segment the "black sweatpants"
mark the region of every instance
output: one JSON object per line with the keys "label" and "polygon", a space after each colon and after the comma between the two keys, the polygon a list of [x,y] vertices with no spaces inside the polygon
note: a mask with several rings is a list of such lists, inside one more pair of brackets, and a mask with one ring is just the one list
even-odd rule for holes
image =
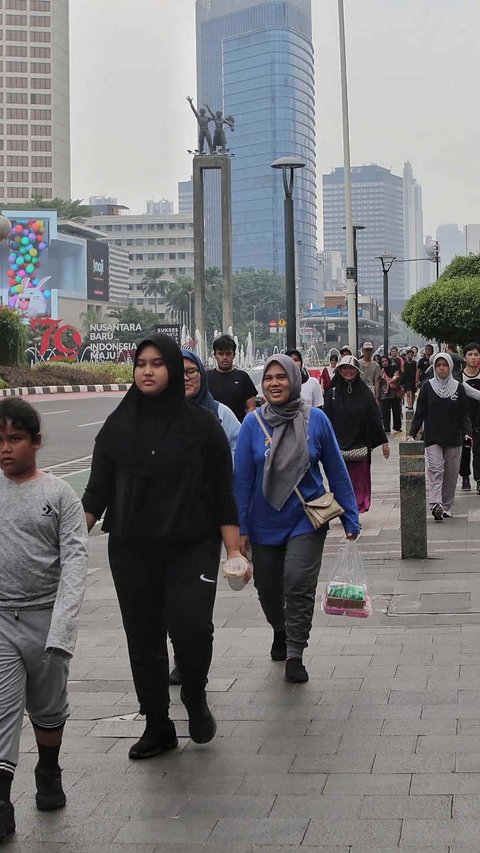
{"label": "black sweatpants", "polygon": [[395,397],[391,398],[386,398],[381,400],[381,412],[384,428],[386,432],[390,432],[391,428],[391,416],[393,416],[393,429],[400,432],[402,425],[402,399]]}
{"label": "black sweatpants", "polygon": [[463,445],[460,469],[459,473],[462,478],[469,478],[471,474],[471,456],[473,456],[473,476],[476,481],[480,483],[480,426],[476,425],[473,425],[472,430],[472,449]]}
{"label": "black sweatpants", "polygon": [[167,631],[171,638],[177,662],[182,675],[184,693],[188,697],[200,697],[207,683],[213,648],[213,611],[220,554],[220,538],[214,537],[185,550],[163,550],[161,543],[129,540],[110,535],[108,548],[110,565],[122,615],[134,683],[142,714],[168,715],[169,701],[169,666],[167,646]]}

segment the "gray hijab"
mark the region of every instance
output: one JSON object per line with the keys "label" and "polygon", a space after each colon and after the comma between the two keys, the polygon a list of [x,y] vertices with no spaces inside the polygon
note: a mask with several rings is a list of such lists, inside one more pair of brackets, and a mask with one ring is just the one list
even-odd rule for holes
{"label": "gray hijab", "polygon": [[[453,369],[453,361],[448,352],[438,352],[433,358],[433,377],[429,381],[435,393],[440,397],[444,399],[453,397],[458,388],[458,381],[454,379],[452,375]],[[449,373],[447,378],[440,378],[436,373],[436,364],[439,359],[443,359],[447,362],[449,369]]]}
{"label": "gray hijab", "polygon": [[302,381],[299,368],[290,357],[283,355],[273,355],[266,361],[261,382],[271,364],[278,363],[286,371],[290,385],[290,394],[287,402],[283,405],[272,405],[265,401],[262,407],[262,415],[267,424],[274,428],[270,450],[266,453],[263,480],[263,493],[267,501],[277,510],[281,509],[292,492],[304,476],[310,465],[307,442],[310,407],[302,401],[300,394]]}

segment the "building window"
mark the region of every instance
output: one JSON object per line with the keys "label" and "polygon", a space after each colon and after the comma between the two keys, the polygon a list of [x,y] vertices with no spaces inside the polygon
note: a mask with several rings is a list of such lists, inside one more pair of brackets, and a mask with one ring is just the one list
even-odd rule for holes
{"label": "building window", "polygon": [[28,187],[8,187],[7,190],[7,198],[28,198],[29,196]]}
{"label": "building window", "polygon": [[176,257],[175,253],[169,253],[169,260],[175,260],[176,258]]}
{"label": "building window", "polygon": [[32,167],[43,167],[52,168],[52,157],[46,156],[32,156]]}
{"label": "building window", "polygon": [[52,116],[51,110],[41,109],[42,110],[31,109],[31,119],[39,121],[50,121]]}
{"label": "building window", "polygon": [[28,109],[12,109],[8,108],[6,112],[7,112],[6,119],[28,120]]}
{"label": "building window", "polygon": [[49,27],[51,24],[51,20],[50,16],[44,16],[30,15],[30,26],[37,27]]}
{"label": "building window", "polygon": [[40,188],[35,188],[35,195],[40,198],[45,199],[51,199],[52,197],[52,188],[50,187],[38,187]]}
{"label": "building window", "polygon": [[30,11],[37,11],[50,12],[51,8],[51,4],[50,0],[31,0],[30,5]]}
{"label": "building window", "polygon": [[6,46],[6,55],[13,57],[27,57],[27,47],[14,45]]}
{"label": "building window", "polygon": [[51,39],[51,35],[49,31],[30,31],[30,40],[33,42],[39,42],[50,43]]}
{"label": "building window", "polygon": [[51,145],[52,145],[51,140],[31,140],[31,151],[45,151],[49,152],[52,150]]}
{"label": "building window", "polygon": [[12,26],[27,26],[27,15],[16,15],[6,14],[5,19],[5,24]]}
{"label": "building window", "polygon": [[16,155],[7,155],[7,166],[13,166],[28,167],[28,156]]}
{"label": "building window", "polygon": [[27,88],[28,84],[28,79],[25,77],[6,77],[6,88]]}
{"label": "building window", "polygon": [[31,136],[52,136],[52,129],[50,126],[42,125],[31,125]]}
{"label": "building window", "polygon": [[6,4],[5,8],[8,10],[27,10],[27,0],[6,0]]}
{"label": "building window", "polygon": [[46,94],[40,93],[38,94],[31,94],[30,99],[30,103],[38,105],[51,105],[51,94]]}
{"label": "building window", "polygon": [[52,183],[52,172],[37,172],[33,171],[32,174],[32,183]]}
{"label": "building window", "polygon": [[7,125],[7,135],[28,135],[28,125]]}
{"label": "building window", "polygon": [[9,139],[7,142],[7,150],[12,151],[28,151],[28,140],[19,139],[15,140]]}
{"label": "building window", "polygon": [[51,81],[49,78],[45,78],[31,78],[31,89],[51,89]]}
{"label": "building window", "polygon": [[47,58],[47,59],[51,57],[51,48],[47,47],[31,46],[30,49],[30,56],[33,58]]}
{"label": "building window", "polygon": [[6,61],[6,71],[8,72],[21,73],[25,74],[28,70],[28,63],[20,61]]}
{"label": "building window", "polygon": [[17,171],[13,171],[11,172],[7,172],[7,181],[13,183],[28,183],[28,171],[23,172]]}
{"label": "building window", "polygon": [[27,41],[27,35],[28,35],[26,30],[5,30],[5,37],[7,41],[22,42]]}
{"label": "building window", "polygon": [[30,62],[30,72],[33,74],[51,74],[51,62]]}

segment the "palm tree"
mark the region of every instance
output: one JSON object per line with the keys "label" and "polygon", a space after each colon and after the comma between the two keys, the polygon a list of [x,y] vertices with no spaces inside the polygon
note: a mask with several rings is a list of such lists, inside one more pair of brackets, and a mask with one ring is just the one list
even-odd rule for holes
{"label": "palm tree", "polygon": [[165,271],[160,269],[147,269],[141,282],[141,286],[144,294],[144,296],[154,296],[154,305],[155,315],[158,315],[157,306],[157,300],[159,296],[163,297],[165,293],[165,283],[159,280],[165,275]]}

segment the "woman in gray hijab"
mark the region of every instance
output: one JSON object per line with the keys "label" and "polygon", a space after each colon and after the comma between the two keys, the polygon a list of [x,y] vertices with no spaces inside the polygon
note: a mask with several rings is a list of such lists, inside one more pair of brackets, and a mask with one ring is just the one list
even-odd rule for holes
{"label": "woman in gray hijab", "polygon": [[240,518],[241,550],[246,556],[251,548],[254,570],[254,581],[263,611],[274,632],[271,656],[274,661],[286,660],[285,679],[291,682],[305,682],[309,678],[301,657],[307,645],[312,622],[317,582],[328,524],[315,530],[305,512],[301,501],[295,492],[296,487],[307,503],[326,492],[319,464],[323,465],[332,492],[344,511],[341,519],[347,538],[355,539],[360,531],[356,501],[348,474],[330,423],[321,410],[307,406],[301,399],[301,374],[295,362],[286,355],[274,355],[266,361],[262,381],[262,390],[265,401],[261,409],[247,415],[242,425],[237,443],[235,465],[235,489]]}

